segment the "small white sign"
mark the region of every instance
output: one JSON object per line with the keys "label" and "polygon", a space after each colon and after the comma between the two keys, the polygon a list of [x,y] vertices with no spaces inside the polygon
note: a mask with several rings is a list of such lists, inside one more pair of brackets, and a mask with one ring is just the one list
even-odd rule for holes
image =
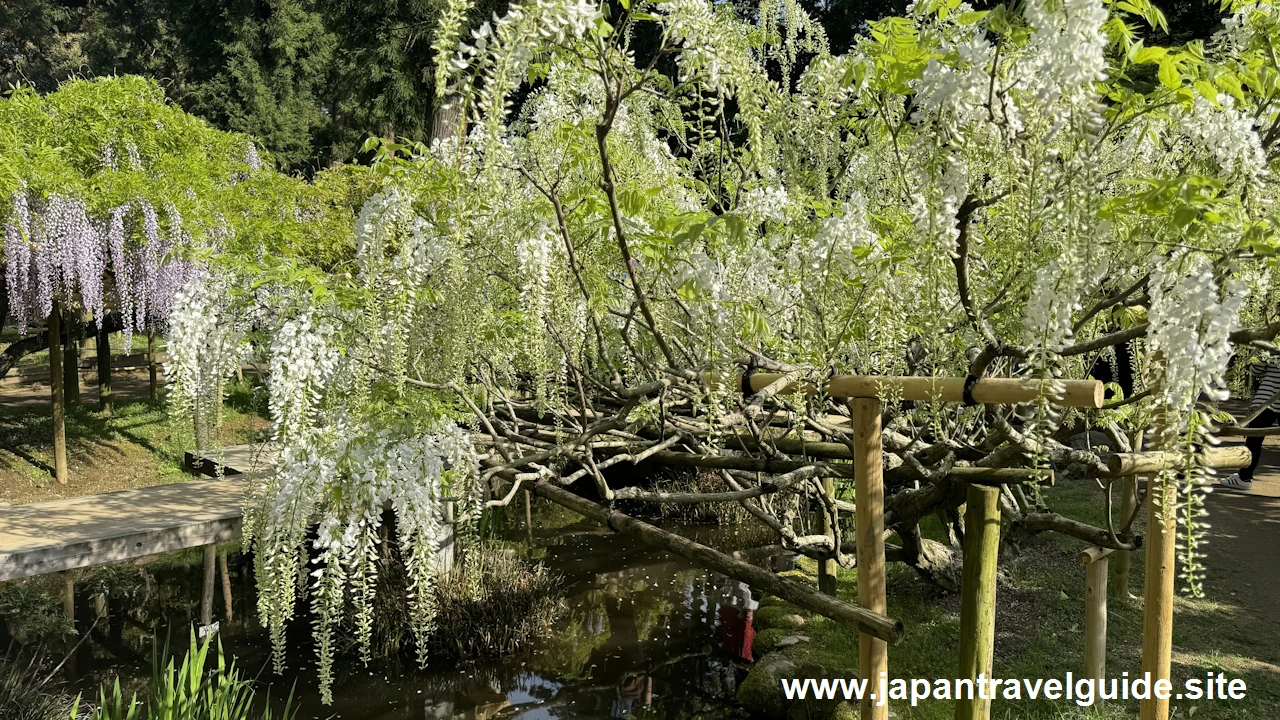
{"label": "small white sign", "polygon": [[215,622],[205,626],[200,626],[198,630],[198,637],[202,639],[209,636],[215,635],[219,630],[220,622]]}

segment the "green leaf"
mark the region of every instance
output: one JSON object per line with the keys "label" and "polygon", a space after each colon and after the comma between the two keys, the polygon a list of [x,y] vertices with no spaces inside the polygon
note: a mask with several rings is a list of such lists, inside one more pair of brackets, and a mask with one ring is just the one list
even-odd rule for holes
{"label": "green leaf", "polygon": [[1194,84],[1196,91],[1203,97],[1215,106],[1220,108],[1217,98],[1218,92],[1211,82],[1204,80],[1197,80]]}
{"label": "green leaf", "polygon": [[1137,64],[1148,64],[1157,62],[1163,60],[1168,54],[1168,48],[1157,46],[1139,47],[1132,57],[1133,62]]}
{"label": "green leaf", "polygon": [[1176,226],[1183,228],[1194,222],[1198,214],[1194,207],[1187,205],[1181,205],[1173,212],[1173,221]]}
{"label": "green leaf", "polygon": [[1239,100],[1243,101],[1244,97],[1243,90],[1240,78],[1233,73],[1224,73],[1215,78],[1218,88]]}
{"label": "green leaf", "polygon": [[1160,61],[1158,75],[1160,82],[1166,87],[1172,90],[1178,89],[1181,85],[1181,75],[1178,69],[1176,61],[1170,57],[1166,57]]}

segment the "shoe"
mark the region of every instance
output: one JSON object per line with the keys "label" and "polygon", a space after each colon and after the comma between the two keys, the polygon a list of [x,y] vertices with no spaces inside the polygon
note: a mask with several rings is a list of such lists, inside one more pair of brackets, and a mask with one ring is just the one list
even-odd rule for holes
{"label": "shoe", "polygon": [[1243,490],[1250,490],[1253,485],[1252,480],[1242,478],[1239,473],[1234,473],[1219,480],[1218,484],[1230,489]]}

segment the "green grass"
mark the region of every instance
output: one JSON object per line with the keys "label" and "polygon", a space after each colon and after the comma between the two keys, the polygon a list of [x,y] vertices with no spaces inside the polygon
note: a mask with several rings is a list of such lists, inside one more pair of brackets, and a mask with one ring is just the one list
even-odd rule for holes
{"label": "green grass", "polygon": [[[1082,542],[1045,533],[1002,555],[994,665],[997,678],[1063,678],[1067,672],[1083,673],[1084,619],[1084,571],[1076,557]],[[1249,696],[1241,701],[1172,702],[1177,717],[1213,720],[1246,720],[1273,716],[1280,705],[1280,670],[1255,658],[1270,656],[1269,641],[1238,630],[1226,608],[1211,600],[1177,599],[1174,626],[1174,685],[1212,670],[1246,680]],[[906,625],[906,639],[889,650],[890,676],[908,678],[953,678],[957,672],[960,626],[958,597],[935,590],[904,565],[888,565],[888,614]],[[1140,674],[1142,614],[1139,599],[1109,601],[1108,677]],[[1065,700],[994,701],[992,718],[1031,719],[1087,718],[1105,720],[1136,717],[1138,703],[1117,701],[1085,708]],[[830,668],[858,668],[857,635],[825,618],[811,616],[801,631],[813,641],[790,650],[802,659]],[[1046,493],[1052,508],[1086,522],[1105,523],[1099,491],[1090,481],[1068,481]],[[902,701],[893,705],[900,718],[940,720],[953,718],[953,703],[928,700],[914,708]],[[841,570],[837,595],[850,602],[857,601],[856,570]],[[1143,571],[1142,552],[1134,553],[1130,592],[1140,594]],[[810,581],[816,576],[816,563],[805,559],[799,565]],[[777,604],[776,598],[767,598],[762,605]]]}
{"label": "green grass", "polygon": [[[87,494],[192,479],[183,469],[184,452],[194,446],[189,420],[173,417],[167,408],[144,400],[120,401],[111,415],[100,413],[95,400],[87,397],[67,413],[66,432],[71,484],[59,487],[53,480],[52,418],[48,406],[0,408],[0,500],[13,504],[34,501],[69,494]],[[232,385],[225,402],[220,439],[225,446],[255,441],[265,425],[266,401],[263,392],[246,383]]]}

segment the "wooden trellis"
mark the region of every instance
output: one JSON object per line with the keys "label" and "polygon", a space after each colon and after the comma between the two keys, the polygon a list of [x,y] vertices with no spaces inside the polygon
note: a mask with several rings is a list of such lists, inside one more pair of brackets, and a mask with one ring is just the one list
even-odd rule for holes
{"label": "wooden trellis", "polygon": [[[1033,402],[1047,396],[1051,403],[1065,407],[1102,408],[1104,393],[1103,383],[1095,380],[1059,381],[1054,395],[1046,381],[1032,380],[870,376],[833,376],[821,388],[807,383],[787,382],[782,374],[754,373],[742,385],[755,393],[780,381],[787,383],[780,393],[803,392],[850,400],[854,441],[855,525],[856,529],[858,604],[867,610],[883,615],[887,608],[884,531],[884,492],[882,458],[882,396],[920,402],[966,402],[972,404],[1015,404]],[[970,483],[967,493],[966,531],[964,540],[959,678],[976,679],[979,674],[991,675],[994,646],[996,571],[1001,520],[999,510],[999,480],[985,478],[986,484]],[[878,687],[881,676],[888,677],[887,642],[860,631],[860,674],[870,687]],[[989,718],[989,701],[973,698],[956,702],[956,719]],[[866,696],[861,699],[861,717],[865,720],[886,720],[889,707]],[[823,576],[833,571],[820,563]]]}
{"label": "wooden trellis", "polygon": [[[1148,490],[1144,501],[1147,511],[1146,565],[1144,589],[1142,670],[1151,674],[1152,682],[1171,679],[1173,602],[1176,566],[1175,542],[1176,520],[1174,512],[1176,489],[1168,487],[1159,506],[1154,500],[1152,491],[1155,473],[1180,467],[1180,458],[1176,453],[1156,451],[1114,454],[1107,460],[1110,476],[1124,478],[1122,493],[1128,502],[1122,503],[1122,514],[1129,520],[1137,512],[1136,497],[1137,479],[1145,478]],[[1105,674],[1108,562],[1109,551],[1094,547],[1082,552],[1081,561],[1086,564],[1086,636],[1085,663],[1087,676],[1103,680]],[[1204,465],[1218,469],[1238,468],[1249,465],[1250,453],[1245,447],[1219,447],[1203,450]],[[1169,700],[1153,697],[1140,701],[1140,720],[1166,720],[1169,716]],[[1128,584],[1128,560],[1125,556],[1122,574],[1117,578],[1125,589]]]}

